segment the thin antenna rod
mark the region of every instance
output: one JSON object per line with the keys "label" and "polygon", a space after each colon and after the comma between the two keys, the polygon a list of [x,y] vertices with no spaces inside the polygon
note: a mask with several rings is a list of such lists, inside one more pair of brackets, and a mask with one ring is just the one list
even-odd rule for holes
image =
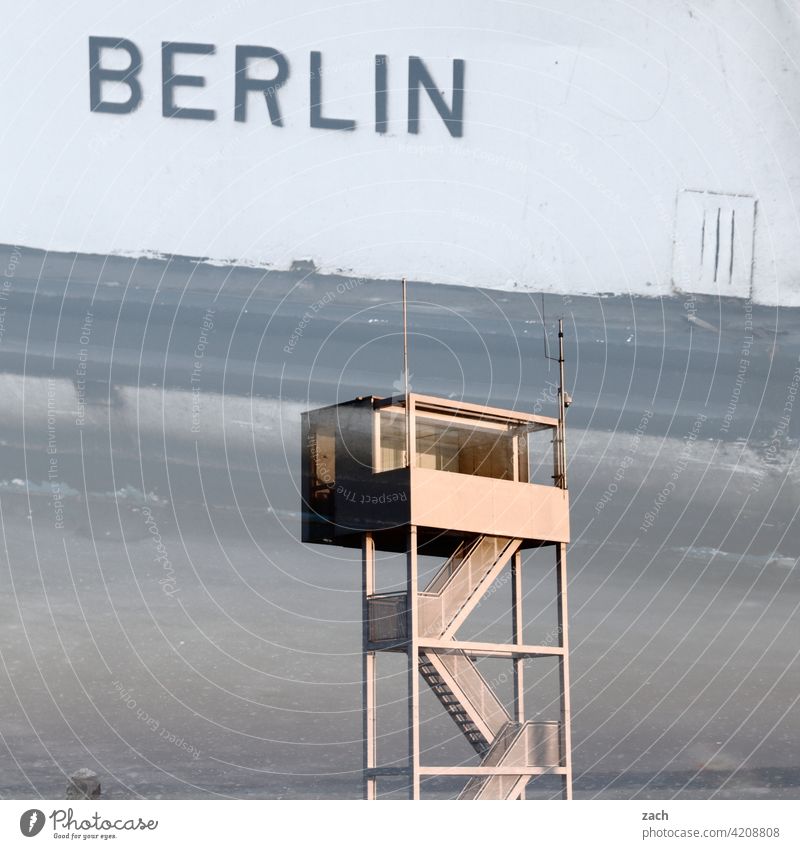
{"label": "thin antenna rod", "polygon": [[545,360],[556,362],[560,362],[560,358],[552,357],[550,356],[549,351],[548,339],[546,322],[544,293],[541,294],[543,335],[544,353]]}
{"label": "thin antenna rod", "polygon": [[548,346],[547,329],[545,314],[545,303],[544,294],[542,291],[541,296],[541,314],[542,318],[543,334],[544,356],[546,360],[550,359]]}
{"label": "thin antenna rod", "polygon": [[559,355],[558,359],[560,372],[559,379],[559,457],[561,485],[562,489],[567,489],[567,466],[565,420],[565,412],[567,404],[565,395],[564,362],[564,343],[563,318],[560,318],[558,334],[559,342]]}
{"label": "thin antenna rod", "polygon": [[402,282],[403,335],[403,371],[405,406],[406,432],[406,451],[407,465],[411,467],[411,441],[410,418],[409,387],[408,354],[407,313],[407,282],[404,276]]}
{"label": "thin antenna rod", "polygon": [[557,485],[564,489],[567,489],[567,466],[566,445],[565,412],[570,402],[565,392],[564,363],[564,348],[563,317],[558,320],[558,333],[559,345],[557,358],[549,355],[548,339],[545,314],[545,307],[544,292],[541,296],[544,351],[545,360],[559,363],[558,416],[558,428],[555,440],[555,451],[554,449],[556,467],[554,477]]}
{"label": "thin antenna rod", "polygon": [[403,365],[404,387],[404,392],[407,401],[409,390],[408,361],[407,323],[407,282],[405,276],[402,279],[402,299],[403,321]]}

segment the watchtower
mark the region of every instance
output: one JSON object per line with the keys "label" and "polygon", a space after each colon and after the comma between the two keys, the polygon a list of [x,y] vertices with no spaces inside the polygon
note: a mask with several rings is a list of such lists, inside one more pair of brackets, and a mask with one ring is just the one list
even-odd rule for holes
{"label": "watchtower", "polygon": [[[559,327],[561,377],[556,418],[412,393],[386,398],[370,396],[303,413],[302,541],[362,549],[363,621],[364,795],[375,799],[380,776],[407,775],[411,798],[420,798],[420,780],[433,774],[468,778],[459,799],[524,799],[526,785],[534,775],[556,774],[562,777],[562,797],[572,798],[566,554],[569,532],[564,412],[569,400],[563,389],[563,330]],[[383,652],[401,652],[407,655],[408,759],[403,765],[380,766],[377,751],[376,661]],[[527,645],[523,639],[522,550],[547,546],[555,550],[554,586],[558,636],[551,645]],[[420,756],[420,687],[427,684],[481,759],[477,765],[422,764]],[[460,641],[459,629],[504,570],[511,572],[511,643]],[[526,720],[523,663],[528,657],[559,665],[560,714],[547,721]],[[376,551],[406,552],[405,592],[376,593]],[[475,664],[480,657],[507,658],[513,662],[513,705],[505,705]],[[532,470],[542,469],[542,456],[534,456],[532,436],[550,435],[553,447],[544,482],[535,482]],[[441,567],[424,586],[419,585],[419,554],[441,557]]]}

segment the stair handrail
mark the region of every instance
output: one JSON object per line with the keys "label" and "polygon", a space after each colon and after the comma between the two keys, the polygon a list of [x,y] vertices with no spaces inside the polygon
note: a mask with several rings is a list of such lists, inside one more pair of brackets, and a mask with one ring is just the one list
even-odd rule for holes
{"label": "stair handrail", "polygon": [[[464,563],[468,562],[479,546],[484,542],[492,538],[492,535],[481,535],[470,545],[469,549],[463,557],[459,568],[452,571],[439,590],[431,592],[426,589],[419,594],[431,597],[442,597],[445,592],[452,583],[459,572]],[[506,542],[492,562],[493,565],[497,561],[515,541],[515,538],[505,538]],[[428,585],[430,586],[434,583],[433,581]],[[443,572],[444,566],[440,572]]]}
{"label": "stair handrail", "polygon": [[[481,759],[481,765],[491,765],[487,763],[496,753],[495,747],[504,747],[504,751],[500,755],[498,760],[492,766],[502,766],[506,758],[514,747],[528,723],[521,723],[514,721],[510,721],[499,732],[489,748]],[[470,779],[460,794],[461,798],[468,797],[468,793],[475,792],[475,799],[492,784],[493,780],[501,779],[501,776],[475,776]],[[511,731],[510,740],[505,741]]]}
{"label": "stair handrail", "polygon": [[508,744],[506,749],[497,765],[502,766],[510,755],[516,745],[527,731],[528,727],[531,723],[529,720],[525,722],[519,723],[515,733]]}
{"label": "stair handrail", "polygon": [[[420,593],[429,596],[440,596],[458,570],[453,568],[451,565],[461,553],[461,563],[465,562],[474,552],[477,547],[485,537],[484,535],[479,535],[467,545],[462,539],[459,545],[453,553],[445,562],[422,592]],[[437,583],[448,568],[450,572],[438,590],[432,589]]]}
{"label": "stair handrail", "polygon": [[[428,653],[432,652],[440,656],[445,653],[461,655],[470,661],[470,666],[494,701],[496,705],[500,708],[507,718],[509,722],[511,718],[507,709],[483,675],[480,670],[463,649],[453,651],[447,650],[430,650]],[[465,695],[477,714],[481,715],[482,711],[478,710],[475,700],[469,697],[461,684],[455,679],[457,686]]]}
{"label": "stair handrail", "polygon": [[[438,593],[432,595],[437,596],[442,599],[442,620],[444,624],[445,617],[445,595],[447,591],[453,584],[460,569],[451,575]],[[487,574],[498,560],[502,559],[510,547],[515,544],[517,538],[506,538],[506,543],[496,554],[491,563],[483,574]],[[473,583],[471,574],[470,573],[469,591],[463,602],[453,613],[454,616],[472,596],[481,582],[480,580]],[[488,536],[481,536],[480,541],[488,539]],[[467,563],[470,557],[465,557],[463,563]],[[445,627],[449,627],[449,623]]]}

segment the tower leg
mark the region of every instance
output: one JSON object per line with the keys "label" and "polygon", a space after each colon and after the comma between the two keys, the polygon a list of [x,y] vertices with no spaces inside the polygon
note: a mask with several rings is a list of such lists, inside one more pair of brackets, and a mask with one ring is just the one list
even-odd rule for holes
{"label": "tower leg", "polygon": [[364,734],[365,738],[364,751],[364,774],[365,778],[364,791],[364,798],[370,800],[377,799],[377,778],[367,771],[376,766],[376,676],[377,656],[375,652],[364,652]]}
{"label": "tower leg", "polygon": [[365,533],[362,542],[362,576],[363,672],[363,735],[364,739],[363,760],[364,787],[363,794],[365,799],[375,799],[377,792],[377,778],[368,771],[376,766],[376,747],[377,743],[376,726],[377,711],[376,698],[376,673],[377,657],[375,652],[369,650],[369,622],[368,599],[375,591],[375,555],[374,540],[371,533]]}
{"label": "tower leg", "polygon": [[409,527],[407,551],[408,645],[408,674],[409,740],[410,798],[416,800],[420,798],[420,777],[419,773],[420,759],[419,718],[419,652],[418,619],[418,597],[417,527],[413,525]]}
{"label": "tower leg", "polygon": [[[522,560],[521,552],[517,551],[514,555],[511,566],[512,588],[512,639],[515,644],[520,645],[524,643],[523,633]],[[516,721],[521,723],[525,721],[524,697],[524,657],[514,657],[513,662],[514,690],[514,717]],[[524,800],[526,795],[524,786],[517,798]]]}
{"label": "tower leg", "polygon": [[560,633],[560,643],[564,652],[559,658],[559,670],[561,697],[561,742],[563,763],[564,769],[562,798],[572,799],[572,766],[570,694],[568,619],[567,588],[566,543],[558,543],[556,547],[558,625]]}

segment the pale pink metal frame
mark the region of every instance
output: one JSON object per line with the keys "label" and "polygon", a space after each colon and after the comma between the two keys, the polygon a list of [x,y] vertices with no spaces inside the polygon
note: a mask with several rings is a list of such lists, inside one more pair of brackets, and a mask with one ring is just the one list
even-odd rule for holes
{"label": "pale pink metal frame", "polygon": [[[409,393],[404,397],[374,400],[375,410],[391,408],[404,412],[407,424],[407,458],[411,458],[409,498],[412,507],[406,531],[406,608],[404,628],[398,630],[404,639],[382,644],[370,641],[370,599],[375,597],[375,535],[367,531],[362,536],[363,617],[364,798],[377,798],[379,776],[407,776],[410,798],[419,800],[421,780],[424,776],[445,775],[476,778],[507,777],[513,790],[508,798],[525,798],[525,785],[534,775],[555,774],[562,777],[562,798],[572,799],[572,771],[566,547],[569,535],[564,418],[564,391],[559,396],[559,419]],[[452,511],[452,521],[437,514],[433,527],[450,527],[468,532],[470,528],[457,526],[469,512],[454,506],[447,497],[453,481],[440,478],[452,474],[444,471],[421,477],[416,468],[415,419],[418,412],[502,427],[527,424],[531,429],[552,428],[554,432],[554,487],[541,487],[528,483],[479,480],[481,491],[492,491],[493,511],[508,520],[496,535],[518,541],[510,562],[512,581],[512,643],[504,644],[458,641],[451,635],[444,639],[424,634],[420,624],[421,595],[418,578],[418,525],[424,522],[425,510],[415,512],[415,505],[445,505]],[[511,658],[514,676],[513,720],[525,726],[524,663],[527,658],[554,657],[559,665],[560,696],[559,765],[503,762],[495,765],[459,766],[421,764],[419,706],[420,660],[426,651],[463,652],[468,657],[486,656]],[[397,651],[399,647],[407,654],[408,720],[408,761],[406,766],[379,767],[377,756],[377,658],[380,651]],[[524,541],[555,544],[555,576],[559,644],[550,646],[524,644],[523,626],[522,554],[518,546]],[[525,502],[525,510],[519,512],[520,486],[534,487],[548,507],[534,522],[527,513],[536,512],[536,500]],[[484,525],[474,528],[475,533],[486,534]],[[478,498],[476,489],[463,497]],[[508,484],[505,490],[491,484]]]}

